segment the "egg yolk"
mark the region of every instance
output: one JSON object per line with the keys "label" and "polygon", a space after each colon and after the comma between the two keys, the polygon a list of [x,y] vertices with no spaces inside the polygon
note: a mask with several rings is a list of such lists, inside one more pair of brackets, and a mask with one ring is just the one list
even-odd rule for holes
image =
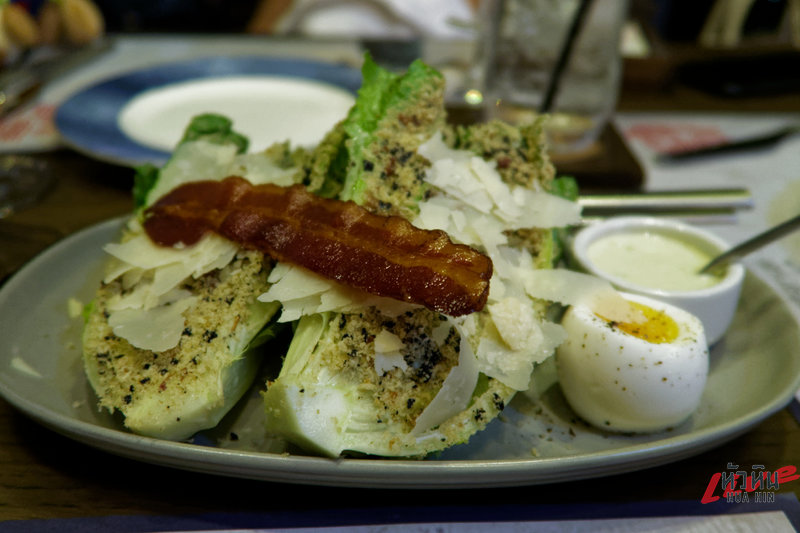
{"label": "egg yolk", "polygon": [[598,314],[599,317],[607,322],[612,327],[648,342],[656,344],[669,343],[675,340],[678,336],[679,332],[679,328],[676,322],[666,313],[636,302],[630,302],[631,305],[640,311],[644,316],[644,320],[640,322],[623,322],[610,320]]}

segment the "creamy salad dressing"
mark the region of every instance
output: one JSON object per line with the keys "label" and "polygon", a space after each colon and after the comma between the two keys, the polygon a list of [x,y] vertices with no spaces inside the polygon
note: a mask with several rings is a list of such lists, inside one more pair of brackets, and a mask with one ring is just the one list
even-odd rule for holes
{"label": "creamy salad dressing", "polygon": [[653,232],[621,232],[609,235],[595,241],[588,247],[587,254],[596,267],[610,275],[627,281],[638,286],[655,289],[675,291],[689,291],[707,288],[719,283],[721,279],[718,275],[706,274],[698,274],[699,270],[713,258],[710,254],[691,244],[663,233]]}

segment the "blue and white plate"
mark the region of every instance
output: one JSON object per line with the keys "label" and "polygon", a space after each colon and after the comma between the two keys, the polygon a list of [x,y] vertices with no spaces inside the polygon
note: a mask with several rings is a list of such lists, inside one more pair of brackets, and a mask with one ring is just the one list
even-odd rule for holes
{"label": "blue and white plate", "polygon": [[92,157],[122,165],[164,164],[192,116],[208,112],[221,113],[233,119],[235,130],[250,138],[250,151],[262,149],[274,143],[289,140],[295,145],[303,146],[317,144],[328,130],[346,115],[361,84],[361,74],[357,69],[335,64],[296,59],[244,56],[240,57],[212,57],[162,65],[137,71],[96,84],[72,96],[61,105],[56,113],[55,124],[67,145]]}

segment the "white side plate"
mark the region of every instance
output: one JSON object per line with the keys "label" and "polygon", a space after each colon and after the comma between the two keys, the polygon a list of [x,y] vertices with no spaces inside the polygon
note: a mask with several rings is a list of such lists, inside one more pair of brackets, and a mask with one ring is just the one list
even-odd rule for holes
{"label": "white side plate", "polygon": [[345,117],[361,84],[361,73],[356,69],[341,65],[297,59],[250,56],[214,57],[163,64],[102,81],[71,96],[56,111],[55,124],[64,142],[74,149],[92,157],[117,164],[133,166],[145,163],[160,165],[166,162],[192,116],[208,112],[224,113],[234,120],[234,129],[250,137],[250,151],[260,150],[273,142],[289,140],[295,145],[315,144],[339,120]]}
{"label": "white side plate", "polygon": [[260,151],[277,142],[289,141],[294,145],[313,147],[322,140],[323,135],[345,116],[354,102],[354,96],[344,89],[316,81],[274,76],[236,76],[238,77],[194,80],[172,84],[146,91],[132,98],[121,110],[118,119],[120,129],[132,140],[146,146],[165,151],[171,151],[182,137],[184,130],[194,116],[204,113],[218,113],[232,119],[236,130],[249,138],[251,152]]}

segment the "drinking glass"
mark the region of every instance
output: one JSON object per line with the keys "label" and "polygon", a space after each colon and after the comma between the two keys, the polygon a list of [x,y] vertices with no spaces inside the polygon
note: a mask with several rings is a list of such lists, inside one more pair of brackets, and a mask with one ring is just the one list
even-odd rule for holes
{"label": "drinking glass", "polygon": [[490,119],[496,118],[519,124],[531,119],[539,113],[547,113],[549,117],[546,127],[551,153],[573,153],[585,150],[595,142],[610,118],[616,106],[621,73],[620,38],[628,10],[628,0],[486,0],[483,5],[481,37],[477,47],[478,88],[482,94],[485,116]]}

